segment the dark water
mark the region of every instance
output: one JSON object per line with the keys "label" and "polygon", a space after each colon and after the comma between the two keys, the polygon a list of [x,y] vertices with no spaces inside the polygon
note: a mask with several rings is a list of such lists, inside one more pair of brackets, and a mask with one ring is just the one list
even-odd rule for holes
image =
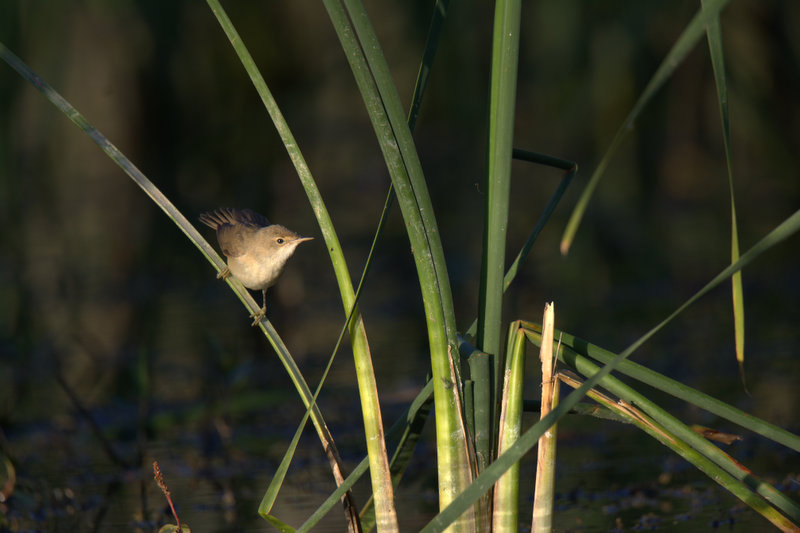
{"label": "dark water", "polygon": [[[205,417],[187,423],[193,413],[175,410],[171,414],[184,423],[171,430],[160,431],[160,438],[144,442],[142,464],[125,467],[112,463],[80,417],[63,423],[17,426],[5,438],[15,446],[18,478],[12,498],[3,505],[4,529],[19,531],[154,531],[157,525],[172,521],[164,499],[153,480],[151,461],[158,460],[182,521],[197,531],[272,531],[255,512],[295,426],[282,413],[272,417],[256,411]],[[760,531],[769,527],[766,521],[670,452],[630,426],[572,415],[559,426],[555,519],[556,531]],[[273,512],[279,518],[297,528],[335,487],[313,434],[307,431]],[[436,513],[435,466],[430,442],[422,442],[396,496],[402,531],[416,531]],[[758,470],[761,475],[794,498],[800,495],[798,456],[750,437],[724,448]],[[361,430],[356,423],[358,405],[351,403],[334,406],[349,414],[332,426],[346,463],[352,466],[360,459]],[[535,467],[532,456],[523,460],[521,490],[521,531],[528,531]],[[138,448],[132,436],[113,435],[122,428],[107,425],[104,431],[119,457],[133,461]],[[314,531],[342,531],[344,524],[338,505]],[[362,479],[355,491],[357,501],[364,502],[368,494],[368,481]],[[125,417],[120,413],[104,413],[110,417]],[[397,411],[400,406],[389,406],[388,411]],[[432,438],[430,425],[425,436]]]}

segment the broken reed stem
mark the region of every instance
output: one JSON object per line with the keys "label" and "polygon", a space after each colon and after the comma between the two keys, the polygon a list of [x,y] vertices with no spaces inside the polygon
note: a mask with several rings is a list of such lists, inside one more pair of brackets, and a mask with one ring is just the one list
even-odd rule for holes
{"label": "broken reed stem", "polygon": [[[539,438],[537,454],[537,467],[531,529],[532,533],[548,532],[552,531],[555,471],[556,435],[556,425],[554,424]],[[542,394],[540,419],[544,418],[558,402],[559,385],[553,378],[554,362],[553,339],[554,317],[554,302],[545,305],[542,327],[542,341],[540,347],[540,358],[542,370]]]}

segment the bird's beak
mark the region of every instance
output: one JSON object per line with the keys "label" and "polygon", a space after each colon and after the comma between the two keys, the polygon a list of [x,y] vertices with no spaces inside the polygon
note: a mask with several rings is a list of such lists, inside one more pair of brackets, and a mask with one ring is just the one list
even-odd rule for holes
{"label": "bird's beak", "polygon": [[315,239],[312,237],[303,237],[296,240],[297,244],[308,241]]}

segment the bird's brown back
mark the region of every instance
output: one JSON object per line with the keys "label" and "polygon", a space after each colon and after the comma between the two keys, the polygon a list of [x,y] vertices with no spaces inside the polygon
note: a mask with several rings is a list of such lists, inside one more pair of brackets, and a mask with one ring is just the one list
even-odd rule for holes
{"label": "bird's brown back", "polygon": [[248,244],[261,227],[270,226],[268,219],[262,215],[249,209],[220,208],[210,212],[201,214],[199,218],[201,222],[216,230],[218,241],[224,255],[228,257],[237,257],[246,253]]}

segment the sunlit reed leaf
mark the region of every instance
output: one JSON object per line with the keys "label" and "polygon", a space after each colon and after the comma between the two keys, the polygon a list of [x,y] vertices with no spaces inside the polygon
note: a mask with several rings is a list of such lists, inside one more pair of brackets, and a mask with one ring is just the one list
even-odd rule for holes
{"label": "sunlit reed leaf", "polygon": [[439,470],[440,501],[447,502],[469,482],[472,470],[461,403],[457,398],[460,393],[460,379],[452,380],[452,356],[457,345],[452,296],[441,243],[434,213],[419,159],[395,86],[371,24],[361,3],[353,0],[345,0],[346,12],[338,1],[326,0],[325,5],[349,62],[369,115],[390,174],[411,243],[425,306],[434,386]]}
{"label": "sunlit reed leaf", "polygon": [[[501,454],[517,440],[522,431],[523,394],[524,384],[526,337],[518,322],[513,322],[509,327],[506,362],[502,378],[501,401],[501,412],[498,423],[498,454]],[[492,511],[492,531],[505,532],[518,532],[519,526],[520,464],[516,463],[496,482],[494,489]]]}
{"label": "sunlit reed leaf", "polygon": [[[707,20],[706,30],[720,111],[731,207],[731,263],[739,259],[739,244],[734,190],[728,105],[728,94],[719,13],[705,13],[708,8],[708,0],[702,0],[701,4]],[[742,280],[742,272],[737,272],[732,277],[732,297],[734,317],[735,351],[743,386],[747,391],[744,368],[744,353],[745,331],[744,306]]]}
{"label": "sunlit reed leaf", "polygon": [[[393,491],[389,471],[380,408],[371,357],[362,319],[355,306],[355,295],[346,262],[335,230],[316,183],[293,135],[254,61],[230,20],[217,0],[208,0],[208,3],[250,77],[279,134],[305,190],[322,232],[338,283],[345,313],[353,313],[353,318],[350,322],[350,338],[354,356],[359,389],[374,491],[380,511],[379,524],[384,525],[387,531],[397,530]],[[359,528],[352,522],[357,519],[351,504],[346,503],[349,527],[354,530]],[[337,484],[343,482],[343,476],[336,474]]]}

